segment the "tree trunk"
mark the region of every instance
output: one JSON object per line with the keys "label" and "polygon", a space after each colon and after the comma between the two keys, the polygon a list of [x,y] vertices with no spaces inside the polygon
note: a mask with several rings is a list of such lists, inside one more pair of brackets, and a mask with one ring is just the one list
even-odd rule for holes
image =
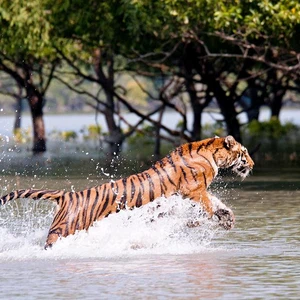
{"label": "tree trunk", "polygon": [[[221,85],[219,80],[217,80],[218,76],[214,73],[213,66],[207,62],[204,68],[198,67],[198,70],[200,70],[200,74],[204,83],[207,85],[209,91],[211,91],[214,95],[220,108],[222,114],[224,118],[226,124],[227,134],[233,136],[237,141],[242,142],[242,139],[240,129],[240,125],[238,121],[233,99],[227,96]],[[202,69],[202,74],[201,72]]]}
{"label": "tree trunk", "polygon": [[222,114],[224,117],[228,134],[233,136],[237,141],[242,142],[242,140],[240,130],[240,125],[237,119],[237,114],[232,100],[225,97],[220,96],[222,95],[217,96],[216,94],[216,98]]}
{"label": "tree trunk", "polygon": [[114,105],[114,101],[113,96],[111,91],[105,91],[108,107],[106,108],[105,109],[105,117],[109,133],[108,137],[107,137],[106,141],[109,145],[109,155],[112,157],[118,154],[121,150],[124,138],[120,128],[116,123],[114,117],[114,112],[115,110]]}
{"label": "tree trunk", "polygon": [[198,97],[197,99],[196,93],[190,93],[190,90],[188,90],[190,97],[191,104],[193,112],[193,119],[192,136],[192,140],[197,141],[197,140],[201,140],[202,126],[202,117],[203,107],[199,102]]}
{"label": "tree trunk", "polygon": [[21,127],[21,121],[22,105],[22,98],[18,98],[16,101],[16,110],[14,126],[14,132],[18,131]]}
{"label": "tree trunk", "polygon": [[220,82],[216,80],[216,75],[208,73],[210,74],[202,76],[206,78],[206,83],[209,90],[213,92],[219,106],[225,122],[228,135],[232,135],[237,141],[242,142],[242,139],[240,129],[240,125],[237,118],[237,114],[235,109],[234,102],[231,98],[227,97],[225,92],[220,85]]}
{"label": "tree trunk", "polygon": [[46,151],[46,147],[45,128],[43,116],[43,96],[30,93],[28,93],[32,95],[28,96],[28,102],[31,110],[33,129],[33,146],[32,150],[34,154],[36,154],[41,153]]}
{"label": "tree trunk", "polygon": [[[161,142],[160,129],[161,129],[159,125],[155,127],[155,139],[154,152],[154,156],[157,161],[160,157],[161,153]],[[158,124],[161,124],[162,122],[163,115],[164,113],[165,107],[163,107],[159,112]]]}
{"label": "tree trunk", "polygon": [[117,125],[114,118],[115,112],[115,105],[113,92],[114,90],[114,63],[113,54],[106,53],[108,57],[107,57],[106,61],[107,65],[107,76],[103,70],[103,59],[101,49],[96,49],[93,54],[93,62],[94,70],[97,76],[100,85],[103,89],[105,93],[107,105],[104,110],[105,119],[107,124],[108,130],[108,136],[105,140],[109,146],[109,153],[110,157],[117,155],[121,150],[124,139],[120,126]]}
{"label": "tree trunk", "polygon": [[190,100],[193,113],[193,125],[191,134],[192,140],[197,141],[197,140],[201,140],[202,124],[201,125],[202,114],[204,107],[199,101],[199,99],[197,96],[197,92],[192,78],[188,78],[192,75],[188,75],[188,74],[192,74],[191,69],[185,68],[188,72],[186,80],[186,85],[187,91],[189,95]]}
{"label": "tree trunk", "polygon": [[277,117],[275,118],[279,119],[279,115],[282,107],[282,103],[283,97],[285,94],[286,90],[285,89],[281,89],[276,91],[275,91],[274,95],[274,99],[273,100],[271,103],[271,117]]}
{"label": "tree trunk", "polygon": [[197,96],[197,92],[193,80],[193,74],[194,62],[195,56],[193,50],[190,45],[188,45],[183,59],[183,72],[185,76],[185,83],[187,91],[189,95],[192,111],[193,109],[193,125],[191,135],[192,140],[196,141],[201,140],[202,126],[202,112],[204,108],[199,101]]}
{"label": "tree trunk", "polygon": [[[202,83],[206,85],[209,91],[213,93],[217,101],[225,121],[228,134],[233,136],[237,141],[241,142],[241,138],[240,127],[239,123],[237,119],[237,114],[234,105],[234,101],[226,95],[225,91],[222,88],[218,80],[218,76],[215,72],[213,64],[206,60],[200,60],[201,54],[206,52],[198,45],[187,45],[187,53],[188,61],[193,62],[193,67],[197,72],[200,75]],[[198,126],[197,125],[194,121],[194,126]],[[208,100],[207,104],[210,102]],[[197,130],[197,127],[194,128]]]}

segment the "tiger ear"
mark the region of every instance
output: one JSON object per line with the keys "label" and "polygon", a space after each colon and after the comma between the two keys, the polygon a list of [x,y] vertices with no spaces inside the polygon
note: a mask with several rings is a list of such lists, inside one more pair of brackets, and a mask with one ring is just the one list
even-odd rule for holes
{"label": "tiger ear", "polygon": [[226,137],[224,141],[224,144],[226,148],[230,150],[231,149],[233,148],[236,143],[236,142],[233,136],[230,135]]}

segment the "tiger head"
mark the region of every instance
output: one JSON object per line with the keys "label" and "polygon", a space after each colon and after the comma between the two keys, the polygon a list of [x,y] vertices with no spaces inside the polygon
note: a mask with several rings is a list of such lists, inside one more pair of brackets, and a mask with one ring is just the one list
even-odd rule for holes
{"label": "tiger head", "polygon": [[215,151],[214,157],[219,168],[232,168],[233,171],[244,179],[249,173],[253,169],[254,163],[249,154],[246,148],[238,142],[230,135],[224,138],[215,138],[215,142],[218,149],[218,151]]}

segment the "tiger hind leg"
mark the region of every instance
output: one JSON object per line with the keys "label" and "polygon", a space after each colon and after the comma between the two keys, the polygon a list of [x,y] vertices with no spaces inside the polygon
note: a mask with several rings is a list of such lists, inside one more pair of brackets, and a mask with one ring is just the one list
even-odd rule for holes
{"label": "tiger hind leg", "polygon": [[70,195],[66,194],[66,195],[59,205],[48,233],[44,248],[51,248],[52,246],[58,239],[72,235],[81,230],[86,230],[90,227],[92,223],[90,219],[86,217],[86,211],[84,207],[81,203],[74,201],[77,199],[73,198],[71,199]]}
{"label": "tiger hind leg", "polygon": [[47,250],[47,249],[52,247],[52,245],[62,236],[59,233],[55,232],[49,232],[44,246],[44,249]]}

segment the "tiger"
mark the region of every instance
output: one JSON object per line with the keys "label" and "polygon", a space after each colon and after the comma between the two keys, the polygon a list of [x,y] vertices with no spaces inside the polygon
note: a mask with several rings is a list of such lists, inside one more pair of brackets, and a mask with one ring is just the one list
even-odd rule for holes
{"label": "tiger", "polygon": [[231,209],[214,196],[209,193],[207,189],[218,174],[218,170],[230,168],[243,179],[248,176],[249,172],[253,169],[254,163],[245,147],[235,140],[231,135],[224,137],[215,137],[184,144],[178,147],[163,158],[155,163],[148,169],[140,173],[123,178],[77,192],[60,190],[24,189],[14,191],[0,198],[1,205],[19,198],[29,198],[35,200],[42,199],[54,201],[58,206],[48,233],[44,247],[46,249],[50,247],[59,239],[72,235],[81,230],[87,230],[93,223],[121,210],[139,207],[155,200],[160,197],[169,197],[173,195],[180,195],[183,199],[188,198],[194,203],[198,203],[209,220],[216,216],[219,221],[219,225],[230,230],[234,225],[235,219]]}

